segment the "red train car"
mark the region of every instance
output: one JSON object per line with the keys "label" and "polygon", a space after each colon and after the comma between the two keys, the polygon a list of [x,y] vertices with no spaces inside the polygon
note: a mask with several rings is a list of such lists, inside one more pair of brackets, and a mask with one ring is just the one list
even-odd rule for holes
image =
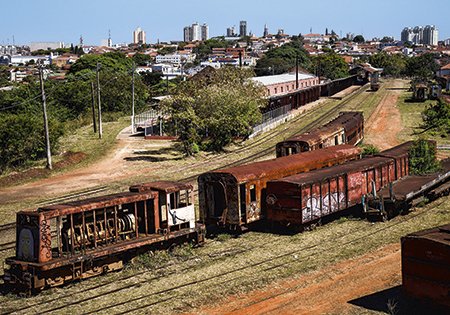
{"label": "red train car", "polygon": [[341,144],[348,144],[355,145],[362,141],[364,134],[364,118],[362,112],[342,112],[336,118],[324,125],[310,132],[294,136],[284,141],[277,143],[276,148],[276,156],[279,157],[304,152]]}
{"label": "red train car", "polygon": [[202,174],[198,179],[200,213],[206,225],[223,225],[239,229],[250,223],[263,219],[265,215],[266,185],[268,181],[303,172],[343,163],[360,157],[361,150],[351,145],[341,145],[324,149],[250,164],[226,169],[218,170]]}
{"label": "red train car", "polygon": [[[450,308],[450,224],[413,233],[401,238],[402,272],[402,288],[406,294],[421,301],[433,306],[440,306],[448,311]],[[427,311],[433,312],[432,308]]]}
{"label": "red train car", "polygon": [[393,159],[381,157],[368,157],[360,160],[306,173],[299,174],[267,182],[267,219],[272,222],[276,222],[285,225],[305,225],[319,221],[321,218],[363,203],[366,196],[380,189],[396,179]]}
{"label": "red train car", "polygon": [[[109,195],[44,207],[31,211],[21,211],[17,213],[16,230],[16,256],[5,260],[9,268],[5,270],[3,277],[5,284],[13,286],[17,290],[29,292],[63,284],[69,281],[85,278],[122,268],[124,261],[141,252],[169,245],[175,242],[191,240],[202,243],[205,229],[203,225],[195,222],[192,186],[175,183],[159,183],[151,185],[151,191],[144,187],[141,192],[128,192]],[[139,190],[139,186],[132,188]]]}
{"label": "red train car", "polygon": [[367,211],[368,196],[373,196],[385,186],[409,174],[409,151],[413,143],[410,141],[384,151],[374,156],[323,169],[295,175],[267,182],[267,216],[269,221],[276,222],[285,225],[291,224],[300,225],[313,223],[328,215],[344,210],[356,205],[363,205]]}

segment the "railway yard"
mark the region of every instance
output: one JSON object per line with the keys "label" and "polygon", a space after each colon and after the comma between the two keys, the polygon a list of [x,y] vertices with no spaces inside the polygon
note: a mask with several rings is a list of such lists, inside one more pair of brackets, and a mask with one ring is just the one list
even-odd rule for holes
{"label": "railway yard", "polygon": [[[409,214],[396,217],[389,221],[375,223],[352,217],[343,217],[313,230],[292,235],[284,235],[255,230],[236,237],[225,234],[207,240],[205,246],[195,248],[190,245],[183,245],[170,252],[163,251],[137,257],[121,271],[51,289],[29,298],[21,298],[11,294],[0,296],[0,314],[67,314],[188,313],[199,314],[299,314],[318,313],[337,314],[408,313],[419,310],[412,304],[408,304],[401,293],[400,237],[419,230],[450,223],[450,198],[447,196],[413,209]],[[205,154],[185,159],[171,147],[172,143],[148,141],[122,136],[113,152],[102,161],[88,167],[21,185],[0,189],[0,260],[13,255],[15,246],[14,213],[19,210],[60,202],[121,191],[131,184],[153,180],[172,180],[196,183],[197,176],[206,171],[234,166],[275,157],[275,144],[296,134],[313,129],[331,120],[341,111],[362,111],[366,120],[365,142],[384,150],[402,142],[397,135],[407,133],[402,126],[402,114],[397,105],[399,98],[406,94],[407,80],[386,80],[377,92],[368,92],[368,85],[364,86],[341,99],[321,99],[317,105],[272,130],[242,144],[236,144],[221,154]]]}

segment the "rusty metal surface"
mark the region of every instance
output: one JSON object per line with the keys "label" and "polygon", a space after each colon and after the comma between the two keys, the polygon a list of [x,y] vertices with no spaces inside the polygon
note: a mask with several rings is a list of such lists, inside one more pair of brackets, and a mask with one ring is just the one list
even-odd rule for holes
{"label": "rusty metal surface", "polygon": [[268,182],[267,187],[268,218],[272,221],[297,224],[313,221],[328,215],[362,203],[363,196],[372,192],[372,180],[377,190],[381,188],[394,180],[394,164],[392,159],[380,157],[369,157],[359,160],[351,161],[344,164],[291,176]]}
{"label": "rusty metal surface", "polygon": [[426,302],[434,303],[445,306],[450,307],[450,224],[443,226],[434,228],[409,234],[401,239],[402,251],[402,276],[403,288],[406,293],[411,296]]}
{"label": "rusty metal surface", "polygon": [[290,175],[298,171],[303,172],[318,168],[325,166],[329,166],[344,162],[348,160],[359,158],[362,150],[350,145],[340,145],[315,151],[305,152],[300,154],[283,157],[249,164],[220,170],[212,171],[212,173],[218,173],[229,174],[236,178],[237,182],[242,182],[250,180],[255,180],[261,178],[279,178]]}
{"label": "rusty metal surface", "polygon": [[[46,217],[50,217],[63,215],[96,209],[134,202],[157,198],[156,192],[146,192],[142,193],[128,192],[122,192],[124,193],[119,193],[96,197],[90,198],[84,200],[74,201],[56,205],[45,206],[38,208],[35,212],[44,212]],[[27,211],[25,213],[29,214],[31,212]]]}
{"label": "rusty metal surface", "polygon": [[350,145],[341,145],[324,149],[297,154],[279,158],[221,170],[214,171],[202,174],[198,178],[200,214],[207,224],[214,224],[220,222],[224,224],[235,225],[247,224],[262,219],[266,208],[265,197],[265,190],[267,181],[303,172],[343,163],[349,160],[359,158],[361,150]]}
{"label": "rusty metal surface", "polygon": [[170,193],[182,190],[192,190],[193,188],[194,187],[190,184],[178,182],[170,181],[153,181],[155,182],[151,182],[133,185],[129,188],[130,192],[145,192],[153,190],[158,191],[163,191],[167,193]]}
{"label": "rusty metal surface", "polygon": [[324,147],[335,145],[335,136],[338,136],[338,141],[342,142],[341,134],[345,134],[345,143],[356,144],[362,139],[364,127],[364,118],[362,112],[341,112],[338,117],[337,117],[326,124],[312,131],[290,137],[284,141],[277,143],[276,148],[278,157],[285,155],[281,152],[283,148],[296,147],[300,148],[308,146],[308,150],[312,150],[318,148],[320,144]]}
{"label": "rusty metal surface", "polygon": [[[442,162],[442,170],[434,174],[420,176],[416,175],[411,175],[403,178],[393,184],[393,193],[395,200],[399,200],[406,201],[413,198],[417,195],[425,192],[436,185],[449,180],[450,176],[450,159],[447,159]],[[378,194],[387,200],[390,196],[389,188],[383,188]]]}

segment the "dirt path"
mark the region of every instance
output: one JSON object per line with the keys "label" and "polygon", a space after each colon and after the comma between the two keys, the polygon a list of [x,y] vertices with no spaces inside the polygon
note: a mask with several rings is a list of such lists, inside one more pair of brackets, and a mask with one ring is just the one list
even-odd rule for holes
{"label": "dirt path", "polygon": [[396,243],[384,247],[368,254],[350,260],[346,260],[318,271],[303,275],[296,279],[277,283],[262,291],[256,291],[240,296],[236,296],[220,303],[220,306],[199,310],[198,314],[232,314],[236,315],[253,314],[305,314],[344,313],[354,307],[348,301],[382,290],[387,287],[391,287],[401,282],[401,270],[400,245]]}
{"label": "dirt path", "polygon": [[133,169],[133,162],[127,161],[126,157],[132,157],[135,151],[148,149],[152,145],[150,141],[146,141],[139,137],[130,137],[130,128],[126,128],[118,135],[115,147],[110,154],[99,161],[85,168],[78,169],[23,185],[4,188],[0,190],[0,203],[3,204],[14,202],[21,199],[34,198],[38,196],[45,198],[79,190],[88,189],[94,187],[135,174],[151,170],[151,168],[145,169]]}
{"label": "dirt path", "polygon": [[365,138],[367,139],[365,143],[371,144],[382,150],[384,150],[399,144],[397,137],[397,135],[402,129],[401,115],[397,105],[397,101],[405,86],[405,82],[398,80],[393,81],[393,85],[386,89],[385,94],[365,126]]}

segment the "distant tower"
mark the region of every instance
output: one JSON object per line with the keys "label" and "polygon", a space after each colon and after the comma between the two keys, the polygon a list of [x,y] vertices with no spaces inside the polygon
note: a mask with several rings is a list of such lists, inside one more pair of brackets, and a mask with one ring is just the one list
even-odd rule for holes
{"label": "distant tower", "polygon": [[141,45],[146,43],[146,35],[145,31],[143,31],[139,26],[133,33],[133,44],[136,44]]}
{"label": "distant tower", "polygon": [[80,47],[83,47],[83,39],[82,35],[80,35],[79,44]]}
{"label": "distant tower", "polygon": [[310,27],[310,32],[312,35],[312,27]]}
{"label": "distant tower", "polygon": [[108,36],[107,45],[108,47],[112,47],[112,42],[110,29],[108,32]]}
{"label": "distant tower", "polygon": [[201,40],[204,41],[209,39],[209,27],[205,22],[201,27]]}
{"label": "distant tower", "polygon": [[245,21],[240,21],[240,29],[239,27],[240,32],[239,35],[240,37],[247,36],[247,22]]}
{"label": "distant tower", "polygon": [[267,37],[269,33],[268,27],[266,23],[264,26],[264,28],[263,37]]}

